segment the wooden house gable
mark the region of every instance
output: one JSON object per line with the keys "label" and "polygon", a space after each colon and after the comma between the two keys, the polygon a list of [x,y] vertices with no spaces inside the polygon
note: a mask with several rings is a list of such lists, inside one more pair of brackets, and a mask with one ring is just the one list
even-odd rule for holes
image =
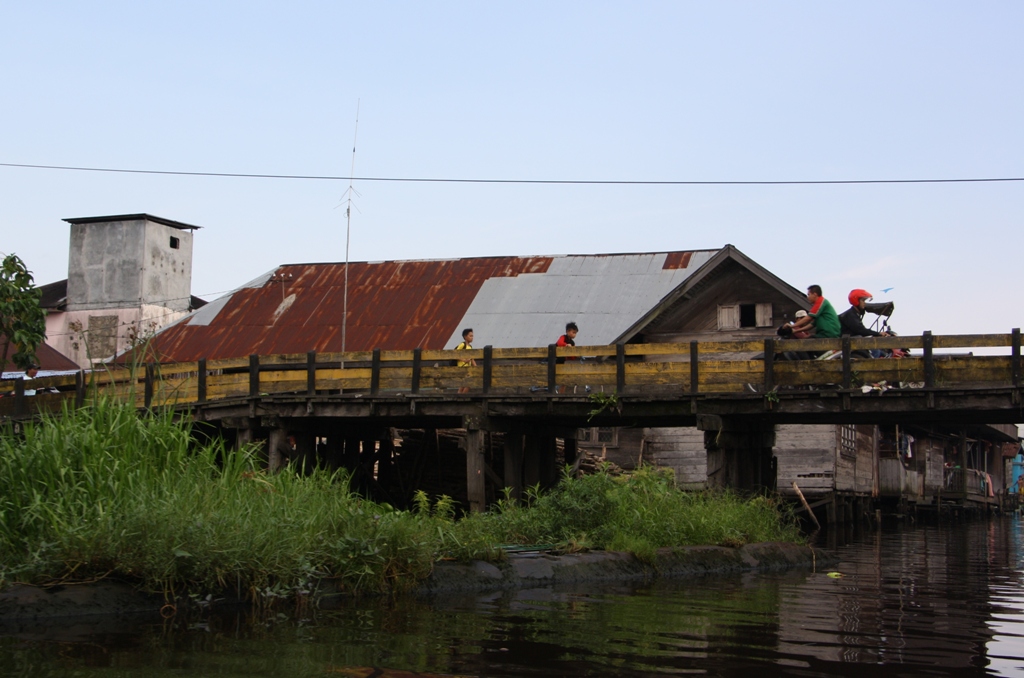
{"label": "wooden house gable", "polygon": [[776,327],[795,316],[796,311],[804,307],[794,296],[792,289],[778,288],[738,261],[728,257],[688,290],[663,308],[659,314],[636,335],[636,339],[648,342],[682,342],[701,339],[726,341],[773,335]]}

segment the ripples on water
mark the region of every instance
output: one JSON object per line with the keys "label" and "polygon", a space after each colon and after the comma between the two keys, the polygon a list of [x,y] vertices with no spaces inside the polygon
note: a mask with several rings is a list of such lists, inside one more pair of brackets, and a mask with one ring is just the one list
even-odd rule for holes
{"label": "ripples on water", "polygon": [[339,610],[302,617],[280,615],[256,622],[239,614],[174,621],[109,619],[47,627],[0,628],[0,672],[13,676],[339,676],[394,678],[422,675],[501,676],[661,676],[668,675],[747,676],[947,676],[1024,675],[1024,547],[1018,518],[999,519],[867,534],[836,548],[842,560],[833,578],[824,571],[706,578],[636,587],[601,585],[571,590],[538,589],[472,597],[358,602]]}

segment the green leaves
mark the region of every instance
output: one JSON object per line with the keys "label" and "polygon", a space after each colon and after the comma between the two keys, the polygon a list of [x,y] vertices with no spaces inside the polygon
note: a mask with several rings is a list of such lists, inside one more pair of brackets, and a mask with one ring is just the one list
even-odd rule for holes
{"label": "green leaves", "polygon": [[40,305],[41,291],[35,287],[32,275],[18,256],[11,253],[5,257],[0,265],[0,365],[6,364],[9,357],[19,368],[26,369],[34,362],[36,349],[45,339],[45,313]]}

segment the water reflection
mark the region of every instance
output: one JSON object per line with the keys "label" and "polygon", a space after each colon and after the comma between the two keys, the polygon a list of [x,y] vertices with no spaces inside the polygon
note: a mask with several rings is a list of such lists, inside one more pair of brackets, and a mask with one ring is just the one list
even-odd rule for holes
{"label": "water reflection", "polygon": [[683,674],[718,676],[781,675],[801,676],[1024,675],[1024,553],[1019,520],[1008,519],[871,533],[834,545],[842,559],[835,578],[822,571],[722,577],[659,583],[643,587],[598,585],[575,589],[542,589],[463,597],[359,601],[335,611],[278,615],[257,619],[242,613],[163,622],[158,619],[106,619],[97,624],[4,627],[0,647],[0,671],[3,675],[70,676],[188,675],[193,676],[373,676],[397,678],[413,675],[505,676],[645,676]]}

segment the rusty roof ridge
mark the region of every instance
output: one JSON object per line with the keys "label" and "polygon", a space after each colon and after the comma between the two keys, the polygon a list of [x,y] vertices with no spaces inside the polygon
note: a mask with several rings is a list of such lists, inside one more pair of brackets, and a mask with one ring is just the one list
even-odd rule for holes
{"label": "rusty roof ridge", "polygon": [[[465,257],[446,257],[411,259],[388,259],[357,261],[350,261],[349,264],[374,265],[389,263],[416,263],[466,261],[493,259],[537,259],[587,257],[609,257],[644,256],[679,253],[718,252],[727,246],[720,248],[709,248],[674,250],[623,252],[597,253],[536,254],[528,255],[481,255]],[[328,266],[345,265],[344,261],[331,262],[327,261],[319,262],[297,262],[280,264],[277,268],[289,266]]]}

